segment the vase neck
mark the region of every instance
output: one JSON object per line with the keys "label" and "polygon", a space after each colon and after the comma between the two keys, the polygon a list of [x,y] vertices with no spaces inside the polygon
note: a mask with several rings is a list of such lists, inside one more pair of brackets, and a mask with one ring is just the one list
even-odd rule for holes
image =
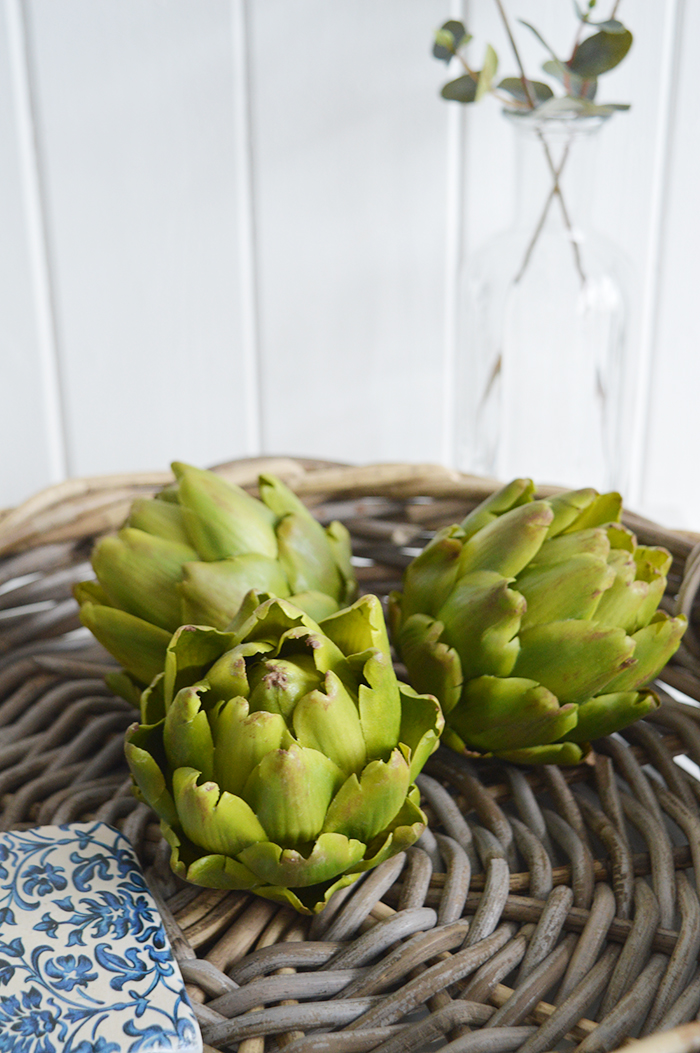
{"label": "vase neck", "polygon": [[539,118],[508,115],[516,135],[516,179],[515,226],[531,229],[540,222],[544,228],[567,230],[567,216],[574,235],[577,227],[585,227],[589,224],[593,192],[598,135],[605,118]]}

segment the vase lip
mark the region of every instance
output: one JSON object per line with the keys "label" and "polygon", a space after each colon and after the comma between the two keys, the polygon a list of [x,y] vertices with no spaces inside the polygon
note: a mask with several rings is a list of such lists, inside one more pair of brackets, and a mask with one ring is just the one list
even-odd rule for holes
{"label": "vase lip", "polygon": [[[582,112],[575,104],[577,100],[572,100],[572,105],[569,109],[564,105],[549,109],[546,104],[533,110],[514,110],[504,106],[502,114],[516,127],[529,132],[546,129],[548,134],[559,132],[569,134],[575,129],[577,133],[590,133],[596,131],[606,123],[615,111],[612,107],[608,110],[601,108],[593,113]],[[566,103],[565,98],[556,102]]]}

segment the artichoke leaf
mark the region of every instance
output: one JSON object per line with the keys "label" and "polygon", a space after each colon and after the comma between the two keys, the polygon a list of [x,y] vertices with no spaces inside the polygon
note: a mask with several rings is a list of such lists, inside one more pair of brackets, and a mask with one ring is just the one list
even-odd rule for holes
{"label": "artichoke leaf", "polygon": [[534,565],[527,568],[517,577],[517,590],[526,600],[527,608],[522,618],[521,627],[525,629],[534,624],[571,619],[589,620],[595,616],[601,602],[616,580],[614,569],[608,565],[605,559],[589,553],[573,555],[566,561],[553,564]]}
{"label": "artichoke leaf", "polygon": [[350,656],[366,652],[372,649],[379,650],[386,656],[390,656],[390,646],[379,599],[373,595],[365,595],[349,607],[327,618],[321,623],[320,628],[339,648],[343,655]]}
{"label": "artichoke leaf", "polygon": [[214,745],[207,715],[203,709],[199,695],[201,688],[195,687],[185,687],[179,691],[166,711],[163,728],[163,740],[170,771],[179,768],[196,768],[206,780],[212,780],[214,771]]}
{"label": "artichoke leaf", "polygon": [[342,593],[338,598],[342,605],[348,605],[354,600],[357,592],[357,585],[354,571],[352,565],[352,550],[350,534],[347,528],[338,521],[332,521],[325,529],[326,537],[342,579],[343,585]]}
{"label": "artichoke leaf", "polygon": [[312,690],[301,698],[293,711],[293,727],[296,738],[300,745],[317,750],[327,756],[347,775],[362,769],[367,761],[367,752],[357,704],[336,675],[330,671],[326,674],[324,689]]}
{"label": "artichoke leaf", "polygon": [[190,545],[189,538],[185,529],[183,512],[177,504],[167,501],[150,498],[135,499],[132,504],[127,522],[127,526],[134,528],[183,545]]}
{"label": "artichoke leaf", "polygon": [[478,571],[489,571],[496,572],[506,578],[514,577],[532,560],[544,541],[554,515],[546,501],[534,501],[514,508],[498,517],[473,536],[464,544],[459,563],[459,577]]}
{"label": "artichoke leaf", "polygon": [[553,518],[547,533],[548,540],[558,536],[577,520],[580,516],[599,496],[597,491],[592,488],[584,488],[576,491],[566,491],[555,495],[549,498],[548,502],[553,513]]}
{"label": "artichoke leaf", "polygon": [[672,566],[672,555],[665,549],[660,547],[644,546],[638,546],[635,552],[636,574],[637,579],[648,584],[648,590],[645,598],[640,604],[637,614],[637,621],[634,629],[642,628],[648,624],[657,609],[665,591],[667,580],[667,576]]}
{"label": "artichoke leaf", "polygon": [[81,606],[79,614],[82,624],[87,627],[101,644],[117,659],[127,672],[131,673],[138,681],[148,684],[162,671],[171,637],[170,633],[125,611],[88,602]]}
{"label": "artichoke leaf", "polygon": [[99,606],[114,607],[114,605],[103,588],[98,581],[93,579],[74,584],[72,590],[74,597],[81,606],[89,602]]}
{"label": "artichoke leaf", "polygon": [[164,691],[164,675],[162,671],[141,694],[140,701],[141,724],[146,725],[154,725],[163,721],[165,716]]}
{"label": "artichoke leaf", "polygon": [[[587,553],[606,561],[610,552],[611,546],[608,533],[604,527],[598,527],[580,531],[574,534],[565,534],[553,537],[545,541],[536,555],[531,562],[530,567],[566,562],[572,557]],[[528,568],[522,573],[527,573]],[[517,577],[520,580],[522,574]]]}
{"label": "artichoke leaf", "polygon": [[262,881],[273,886],[284,886],[292,888],[301,888],[332,880],[357,864],[365,854],[365,845],[361,842],[338,833],[323,832],[314,841],[310,852],[303,853],[294,849],[284,849],[277,843],[265,841],[252,845],[239,853],[239,860]]}
{"label": "artichoke leaf", "polygon": [[359,872],[353,871],[343,875],[333,882],[328,882],[295,890],[273,885],[261,886],[255,889],[256,894],[261,897],[285,906],[290,906],[299,913],[305,915],[312,915],[318,913],[327,905],[333,893],[356,882],[359,876]]}
{"label": "artichoke leaf", "polygon": [[304,516],[297,514],[288,515],[279,522],[276,532],[280,563],[290,584],[290,592],[322,591],[335,598],[339,597],[344,591],[344,584],[332,550],[328,544],[322,525],[306,513]]}
{"label": "artichoke leaf", "polygon": [[625,580],[622,575],[617,575],[611,588],[602,597],[595,616],[598,623],[622,627],[630,636],[638,627],[639,612],[648,595],[649,586],[646,582]]}
{"label": "artichoke leaf", "polygon": [[207,781],[200,785],[198,781],[201,773],[195,769],[186,767],[177,769],[173,772],[173,788],[178,817],[183,830],[190,841],[210,853],[234,857],[244,848],[254,843],[266,840],[268,835],[256,814],[245,800],[224,791],[213,781]]}
{"label": "artichoke leaf", "polygon": [[429,757],[437,748],[444,725],[444,718],[436,698],[429,694],[419,694],[407,684],[399,683],[399,689],[401,697],[401,724],[399,734],[399,742],[408,748],[410,768],[409,779],[412,784]]}
{"label": "artichoke leaf", "polygon": [[256,875],[241,863],[227,856],[219,854],[209,854],[200,857],[193,861],[183,876],[191,883],[208,888],[248,891],[258,892],[258,886],[259,880]]}
{"label": "artichoke leaf", "polygon": [[413,687],[422,694],[432,694],[437,698],[444,713],[449,713],[460,700],[463,678],[460,659],[455,649],[450,647],[442,640],[444,625],[422,614],[415,614],[403,625],[398,642],[401,656],[407,668]]}
{"label": "artichoke leaf", "polygon": [[212,712],[214,748],[213,752],[214,778],[221,789],[237,796],[242,796],[247,779],[264,756],[273,750],[289,748],[294,741],[281,714],[262,711],[250,713],[247,701],[243,698],[234,698],[218,704]]}
{"label": "artichoke leaf", "polygon": [[165,823],[161,823],[162,832],[171,849],[171,867],[174,872],[184,879],[201,886],[211,888],[237,890],[254,890],[260,880],[241,863],[227,856],[219,854],[201,855],[201,850],[187,841],[184,834]]}
{"label": "artichoke leaf", "polygon": [[617,491],[597,495],[566,528],[563,532],[569,533],[587,528],[610,524],[619,521],[622,513],[622,497]]}
{"label": "artichoke leaf", "polygon": [[360,683],[358,691],[358,703],[360,720],[368,758],[372,759],[386,756],[399,740],[401,717],[401,698],[390,655],[380,651],[370,652],[362,667],[366,683]]}
{"label": "artichoke leaf", "polygon": [[526,603],[522,595],[509,587],[509,579],[494,571],[475,571],[459,581],[440,612],[439,619],[444,625],[442,640],[458,652],[464,680],[483,675],[509,676],[516,661],[520,646],[517,635],[526,609]]}
{"label": "artichoke leaf", "polygon": [[163,819],[170,823],[178,822],[175,803],[167,785],[163,770],[165,766],[165,758],[162,746],[162,726],[146,727],[135,724],[128,729],[125,739],[125,756],[133,778],[142,799]]}
{"label": "artichoke leaf", "polygon": [[183,580],[178,586],[181,601],[182,623],[189,622],[225,630],[239,610],[248,592],[252,589],[282,597],[289,596],[289,584],[277,560],[255,553],[247,553],[214,562],[190,562],[183,566]]}
{"label": "artichoke leaf", "polygon": [[463,539],[467,540],[498,517],[515,508],[531,502],[534,494],[534,484],[531,479],[521,478],[512,481],[497,491],[490,495],[463,519],[459,526],[460,535]]}
{"label": "artichoke leaf", "polygon": [[113,605],[172,633],[179,624],[179,599],[177,585],[182,576],[183,564],[197,557],[197,553],[189,546],[155,536],[134,528],[126,527],[116,537],[108,536],[101,539],[94,548],[91,560],[93,569]]}
{"label": "artichoke leaf", "polygon": [[223,653],[210,667],[206,673],[206,681],[212,703],[239,697],[247,698],[250,690],[246,660],[251,657],[266,654],[266,649],[261,652],[259,644],[246,645],[241,644]]}
{"label": "artichoke leaf", "polygon": [[561,766],[572,766],[580,763],[584,756],[584,750],[580,745],[570,742],[534,746],[523,749],[500,751],[493,755],[507,763],[531,765],[555,764]]}
{"label": "artichoke leaf", "polygon": [[263,757],[247,780],[244,795],[265,828],[268,839],[284,847],[292,847],[315,840],[322,829],[328,807],[333,797],[345,779],[343,772],[327,757],[315,750],[293,744],[287,749],[279,749]]}
{"label": "artichoke leaf", "polygon": [[385,830],[381,831],[367,847],[364,858],[356,869],[365,871],[374,867],[395,855],[406,850],[414,844],[424,831],[427,823],[426,817],[413,797],[420,799],[420,794],[415,786],[400,811]]}
{"label": "artichoke leaf", "polygon": [[[106,686],[116,695],[131,703],[136,709],[140,708],[141,696],[142,692],[141,687],[135,679],[135,678],[123,670],[105,673],[104,679]],[[155,723],[157,720],[146,720],[145,723]],[[160,714],[159,720],[165,714]]]}
{"label": "artichoke leaf", "polygon": [[612,549],[623,549],[631,553],[635,552],[637,545],[635,536],[632,531],[625,526],[620,522],[614,522],[607,525],[606,531],[610,545]]}
{"label": "artichoke leaf", "polygon": [[277,477],[263,472],[258,477],[258,484],[261,500],[273,515],[276,522],[290,515],[296,515],[302,518],[308,518],[313,524],[317,522],[307,507],[296,494]]}
{"label": "artichoke leaf", "polygon": [[310,590],[289,596],[289,602],[300,608],[305,613],[318,623],[338,611],[338,602],[332,597],[322,592]]}
{"label": "artichoke leaf", "polygon": [[578,725],[564,736],[569,742],[584,743],[616,732],[657,709],[661,703],[658,697],[651,691],[624,691],[602,694],[590,699],[578,707]]}
{"label": "artichoke leaf", "polygon": [[250,671],[250,711],[263,710],[280,714],[291,723],[292,716],[299,701],[308,693],[320,687],[324,680],[323,676],[317,672],[312,656],[301,654],[292,659],[271,658],[257,663]]}
{"label": "artichoke leaf", "polygon": [[212,628],[183,625],[173,635],[168,645],[164,663],[164,703],[167,711],[174,697],[181,688],[201,680],[209,667],[220,657],[235,646],[237,640],[233,634]]}
{"label": "artichoke leaf", "polygon": [[400,750],[395,749],[387,762],[379,760],[371,761],[364,769],[359,777],[355,774],[350,775],[340,788],[330,804],[323,827],[324,832],[340,833],[368,844],[380,831],[386,828],[405,802],[409,786],[410,769]]}
{"label": "artichoke leaf", "polygon": [[620,628],[609,628],[587,621],[566,620],[532,626],[520,633],[521,648],[512,672],[513,676],[536,680],[550,690],[562,703],[569,702],[581,703],[600,691],[620,673],[634,663],[635,642]]}
{"label": "artichoke leaf", "polygon": [[249,552],[256,552],[275,559],[278,552],[273,526],[274,516],[265,506],[238,487],[229,484],[214,474],[179,462],[173,462],[172,467],[178,481],[178,499],[182,510],[187,533],[200,558],[212,561]]}
{"label": "artichoke leaf", "polygon": [[606,684],[606,692],[618,692],[635,691],[643,686],[659,674],[678,648],[687,625],[687,619],[681,615],[671,619],[664,611],[657,611],[649,624],[632,635],[635,663]]}
{"label": "artichoke leaf", "polygon": [[504,750],[548,744],[555,741],[577,725],[577,706],[571,703],[561,706],[556,696],[534,680],[516,677],[501,678],[483,675],[465,684],[461,705],[452,714],[452,726],[468,746],[486,752],[500,752]]}
{"label": "artichoke leaf", "polygon": [[302,634],[315,633],[320,635],[320,627],[312,618],[286,599],[270,597],[257,605],[244,622],[236,626],[237,642],[250,642],[257,641],[272,644],[280,653],[284,641],[292,630],[300,630]]}
{"label": "artichoke leaf", "polygon": [[404,575],[404,592],[401,598],[404,619],[409,618],[412,614],[420,612],[435,616],[441,605],[448,597],[456,582],[459,569],[459,560],[463,546],[461,539],[457,535],[458,528],[449,528],[436,536],[409,565]]}

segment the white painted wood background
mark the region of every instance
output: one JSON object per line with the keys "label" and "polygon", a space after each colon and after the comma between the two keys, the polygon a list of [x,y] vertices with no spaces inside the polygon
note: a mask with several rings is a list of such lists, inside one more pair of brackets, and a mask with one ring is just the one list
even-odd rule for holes
{"label": "white painted wood background", "polygon": [[[448,16],[465,15],[479,44],[494,43],[506,73],[512,64],[492,0],[385,0],[0,0],[0,382],[2,386],[0,508],[66,476],[164,467],[173,458],[205,464],[262,451],[353,461],[450,461],[456,289],[460,258],[509,221],[513,196],[512,135],[492,99],[468,111],[437,96],[446,71],[429,54],[434,29]],[[636,35],[628,60],[601,80],[600,98],[633,103],[603,131],[599,161],[597,224],[628,253],[637,268],[636,333],[630,373],[644,424],[629,446],[638,474],[634,505],[663,522],[700,529],[698,442],[700,234],[697,189],[700,155],[691,49],[700,37],[700,5],[689,0],[626,0],[619,11]],[[511,15],[534,21],[562,50],[569,47],[574,25],[568,0],[508,0]],[[523,53],[532,76],[545,56],[522,30]],[[547,426],[533,406],[533,426]]]}

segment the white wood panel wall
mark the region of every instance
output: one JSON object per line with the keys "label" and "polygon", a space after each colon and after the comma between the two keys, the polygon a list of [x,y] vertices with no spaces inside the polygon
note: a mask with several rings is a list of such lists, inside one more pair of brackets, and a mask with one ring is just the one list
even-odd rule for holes
{"label": "white wood panel wall", "polygon": [[[0,507],[66,475],[164,467],[174,457],[202,464],[265,451],[347,460],[450,460],[456,310],[459,260],[509,221],[514,193],[511,134],[492,99],[469,112],[436,96],[446,71],[429,56],[433,28],[464,11],[460,0],[3,0],[0,32],[0,378],[2,385]],[[687,0],[628,0],[619,10],[636,35],[629,59],[601,81],[601,97],[634,104],[601,133],[597,224],[630,255],[637,277],[630,377],[640,424],[628,437],[636,470],[635,504],[662,521],[700,528],[700,488],[693,485],[693,450],[697,444],[699,227],[696,186],[700,147],[691,84],[691,43],[700,33],[700,11]],[[570,5],[559,0],[509,0],[509,11],[535,23],[566,47],[573,31]],[[466,13],[478,43],[494,42],[506,73],[512,64],[492,1],[472,0]],[[533,76],[544,55],[522,31],[524,59]]]}

